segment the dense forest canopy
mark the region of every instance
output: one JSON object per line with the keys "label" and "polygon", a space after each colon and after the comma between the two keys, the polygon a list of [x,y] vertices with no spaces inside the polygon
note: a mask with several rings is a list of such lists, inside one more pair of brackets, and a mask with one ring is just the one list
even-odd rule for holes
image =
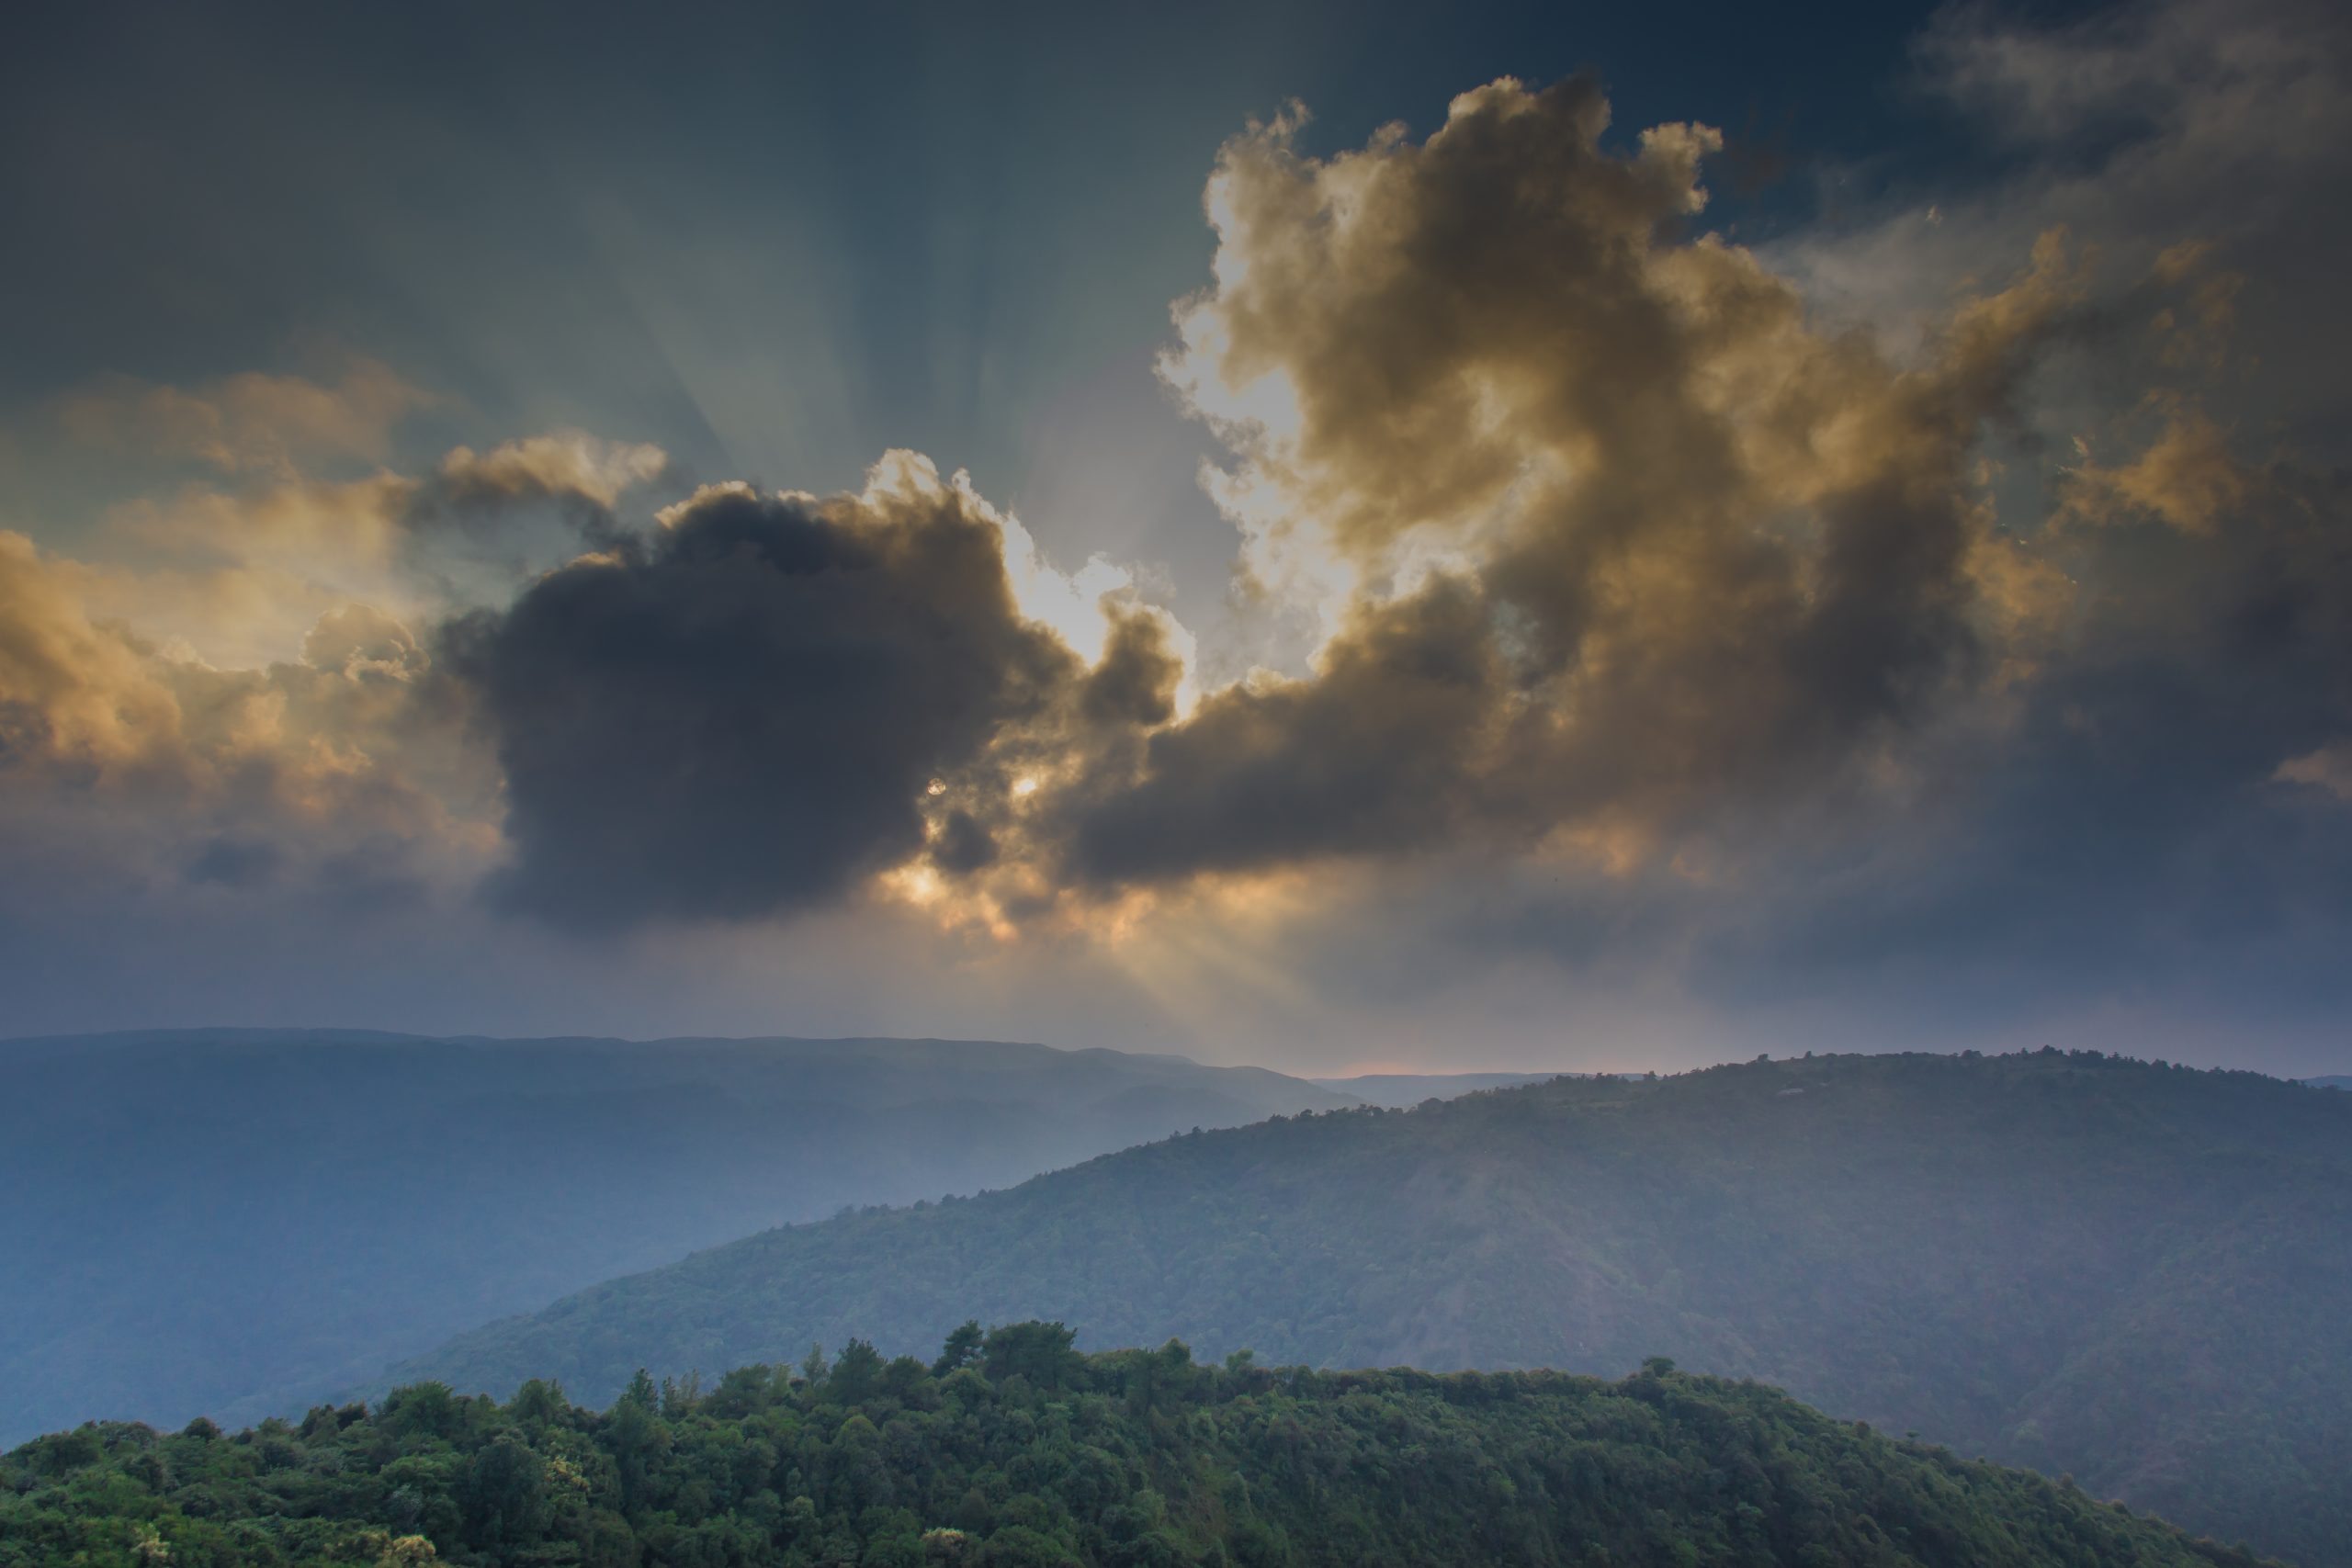
{"label": "dense forest canopy", "polygon": [[1661,1354],[1698,1371],[1767,1380],[1834,1414],[2081,1481],[2188,1526],[2326,1568],[2352,1565],[2352,1369],[2342,1342],[2352,1311],[2352,1096],[2260,1077],[2048,1051],[1998,1057],[1838,1056],[1748,1064],[1646,1082],[1571,1078],[1396,1111],[1350,1110],[1163,1141],[968,1201],[858,1213],[754,1236],[467,1336],[398,1373],[504,1394],[528,1377],[551,1374],[594,1403],[613,1398],[641,1362],[662,1373],[793,1359],[812,1341],[867,1336],[886,1353],[924,1350],[967,1315],[1067,1321],[1089,1346],[1186,1342],[1324,1367],[1553,1368],[1614,1376]]}
{"label": "dense forest canopy", "polygon": [[2256,1561],[2058,1483],[1830,1419],[1762,1386],[1687,1375],[1662,1359],[1615,1383],[1555,1373],[1324,1373],[1258,1367],[1246,1351],[1202,1367],[1182,1344],[1082,1357],[1060,1324],[966,1324],[930,1364],[854,1340],[830,1359],[813,1349],[795,1372],[764,1366],[659,1384],[639,1371],[605,1413],[575,1407],[553,1382],[527,1382],[503,1405],[432,1382],[229,1436],[201,1419],[175,1436],[129,1425],[89,1426],[38,1439],[0,1460],[0,1568],[285,1568],[323,1564],[734,1568],[1123,1565],[1600,1565],[1788,1564],[1815,1568],[2251,1568]]}
{"label": "dense forest canopy", "polygon": [[1192,1126],[1227,1126],[1348,1099],[1260,1068],[1210,1068],[1181,1058],[970,1041],[432,1039],[361,1032],[190,1031],[1,1042],[0,1241],[0,1444],[99,1416],[176,1425],[199,1413],[239,1422],[308,1405],[468,1327],[782,1222],[820,1218],[850,1204],[968,1193]]}

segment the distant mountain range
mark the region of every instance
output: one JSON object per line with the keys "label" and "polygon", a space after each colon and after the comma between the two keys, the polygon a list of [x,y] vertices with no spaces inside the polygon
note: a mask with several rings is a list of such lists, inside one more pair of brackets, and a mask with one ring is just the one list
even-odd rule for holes
{"label": "distant mountain range", "polygon": [[2343,1090],[2352,1090],[2352,1075],[2334,1075],[2300,1080],[2311,1086]]}
{"label": "distant mountain range", "polygon": [[2005,1057],[1823,1057],[1724,1067],[1649,1082],[1566,1078],[1400,1111],[1352,1110],[1161,1141],[982,1197],[774,1230],[469,1334],[393,1373],[505,1393],[528,1376],[557,1376],[576,1398],[609,1401],[640,1365],[662,1374],[799,1359],[811,1344],[867,1336],[885,1352],[929,1353],[962,1318],[1062,1320],[1091,1345],[1155,1344],[1173,1335],[1215,1356],[1249,1347],[1263,1360],[1327,1366],[1552,1367],[1618,1374],[1659,1353],[1695,1369],[1773,1382],[1836,1414],[2078,1479],[2087,1490],[2324,1568],[2352,1565],[2352,1098],[2268,1078],[2049,1052]]}
{"label": "distant mountain range", "polygon": [[1258,1068],[1212,1068],[1178,1057],[981,1042],[752,1040],[433,1039],[359,1032],[224,1030],[0,1041],[0,1446],[92,1417],[249,1419],[322,1395],[472,1325],[723,1240],[856,1203],[901,1202],[996,1187],[1170,1133],[1354,1102],[1343,1095]]}

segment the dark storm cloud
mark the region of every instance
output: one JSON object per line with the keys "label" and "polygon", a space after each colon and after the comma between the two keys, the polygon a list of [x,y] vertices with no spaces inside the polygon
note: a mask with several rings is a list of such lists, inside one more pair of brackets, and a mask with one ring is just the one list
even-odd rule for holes
{"label": "dark storm cloud", "polygon": [[1310,856],[1401,850],[1451,836],[1462,816],[1477,811],[1480,739],[1502,694],[1503,682],[1478,597],[1463,584],[1450,584],[1363,615],[1313,679],[1238,685],[1211,696],[1187,721],[1150,735],[1136,776],[1089,801],[1072,801],[1070,867],[1078,875],[1106,885],[1264,867]]}
{"label": "dark storm cloud", "polygon": [[[507,782],[507,831],[515,861],[492,885],[498,901],[564,927],[595,931],[662,918],[752,919],[831,901],[923,849],[932,783],[969,764],[1001,728],[1024,720],[1076,667],[1060,642],[1018,617],[1004,571],[999,528],[956,491],[933,484],[827,501],[725,489],[703,492],[642,544],[547,575],[506,610],[455,627],[450,645],[483,703]],[[949,855],[966,866],[986,860],[977,824],[957,828]]]}

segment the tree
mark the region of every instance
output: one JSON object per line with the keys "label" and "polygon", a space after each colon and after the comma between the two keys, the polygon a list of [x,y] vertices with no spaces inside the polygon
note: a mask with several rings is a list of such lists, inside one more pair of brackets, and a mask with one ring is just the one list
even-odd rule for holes
{"label": "tree", "polygon": [[651,1493],[651,1483],[658,1462],[668,1455],[672,1446],[671,1431],[656,1411],[651,1398],[638,1398],[633,1389],[631,1394],[616,1403],[608,1417],[605,1437],[616,1467],[624,1513],[630,1513],[646,1505]]}
{"label": "tree", "polygon": [[503,1435],[475,1455],[463,1488],[467,1539],[478,1546],[494,1549],[509,1543],[526,1543],[537,1540],[546,1528],[550,1515],[540,1459],[530,1448],[512,1436]]}
{"label": "tree", "polygon": [[829,1400],[844,1405],[860,1404],[874,1397],[879,1390],[883,1362],[872,1343],[854,1337],[846,1344],[832,1367],[825,1386]]}
{"label": "tree", "polygon": [[982,1348],[982,1371],[995,1383],[1018,1375],[1037,1387],[1048,1391],[1063,1388],[1083,1366],[1083,1359],[1073,1349],[1075,1332],[1057,1322],[1049,1324],[1035,1321],[1001,1326],[987,1333]]}
{"label": "tree", "polygon": [[650,1410],[657,1408],[659,1396],[657,1387],[645,1368],[639,1367],[621,1396],[622,1400],[635,1403]]}
{"label": "tree", "polygon": [[570,1415],[571,1406],[560,1384],[552,1381],[534,1378],[520,1386],[506,1406],[507,1414],[518,1421],[535,1424],[559,1420]]}
{"label": "tree", "polygon": [[942,1377],[975,1360],[980,1353],[985,1334],[977,1320],[967,1320],[948,1335],[942,1354],[932,1367],[933,1375]]}

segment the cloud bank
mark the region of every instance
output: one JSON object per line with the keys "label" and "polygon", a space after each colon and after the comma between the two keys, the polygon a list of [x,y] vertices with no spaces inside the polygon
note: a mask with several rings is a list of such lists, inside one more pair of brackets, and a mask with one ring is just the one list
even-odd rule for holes
{"label": "cloud bank", "polygon": [[19,873],[103,882],[120,898],[408,897],[451,918],[596,950],[879,920],[939,934],[958,974],[1110,964],[1170,1010],[1223,983],[1288,997],[1438,994],[1532,964],[1566,987],[1636,972],[1708,1007],[1847,994],[1944,1009],[1957,1031],[2187,984],[2315,1008],[2352,885],[2352,559],[2346,480],[2275,418],[2278,297],[2296,285],[2189,220],[2218,161],[2319,66],[2250,46],[2172,85],[2147,63],[2212,21],[2192,6],[2143,24],[2025,35],[1971,13],[1942,27],[1922,57],[1953,102],[1993,108],[2035,150],[2101,123],[2117,199],[2103,206],[2029,159],[2011,187],[1758,252],[1707,229],[1708,127],[1617,131],[1596,84],[1496,82],[1456,98],[1440,128],[1317,155],[1298,109],[1232,139],[1207,186],[1213,281],[1178,306],[1160,375],[1226,451],[1204,479],[1240,538],[1235,592],[1297,635],[1238,682],[1204,682],[1193,633],[1115,563],[1057,570],[1015,517],[914,454],[888,454],[859,492],[826,497],[723,482],[683,494],[662,449],[563,432],[451,452],[411,475],[385,467],[389,429],[430,399],[367,365],[333,385],[247,376],[189,390],[109,382],[61,405],[74,438],[196,460],[215,477],[116,517],[144,562],[73,559],[0,533],[0,798]]}

